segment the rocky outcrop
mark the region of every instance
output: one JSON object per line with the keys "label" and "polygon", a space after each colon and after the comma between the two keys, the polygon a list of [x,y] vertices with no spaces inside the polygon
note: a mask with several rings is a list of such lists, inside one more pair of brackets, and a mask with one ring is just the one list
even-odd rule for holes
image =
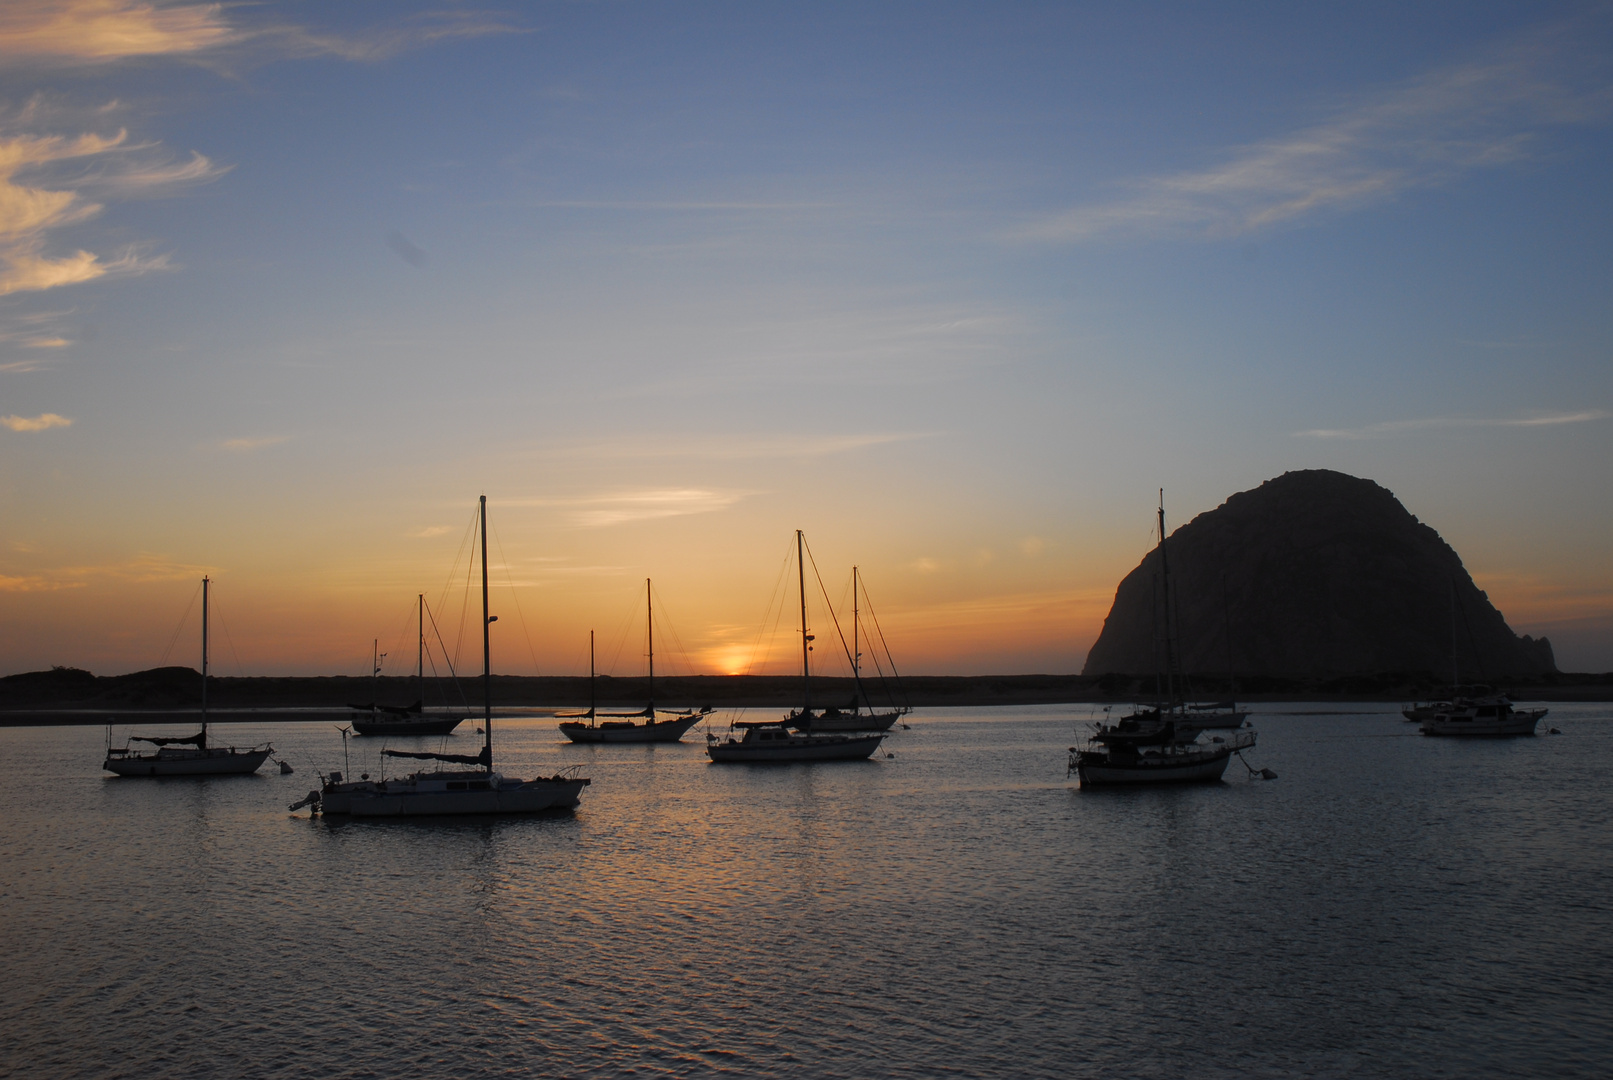
{"label": "rocky outcrop", "polygon": [[[1329,470],[1293,471],[1239,494],[1169,534],[1166,545],[1172,583],[1174,638],[1183,672],[1300,676],[1384,672],[1434,672],[1447,679],[1452,669],[1454,587],[1456,651],[1462,679],[1488,680],[1556,671],[1549,640],[1516,636],[1463,567],[1460,557],[1432,528],[1417,521],[1389,491],[1372,482]],[[1157,669],[1156,648],[1163,628],[1156,548],[1120,583],[1112,609],[1087,659],[1083,674],[1144,673]]]}

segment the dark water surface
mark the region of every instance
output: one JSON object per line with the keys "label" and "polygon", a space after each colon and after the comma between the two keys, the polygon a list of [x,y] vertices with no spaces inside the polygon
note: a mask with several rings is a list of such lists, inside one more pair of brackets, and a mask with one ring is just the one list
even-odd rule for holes
{"label": "dark water surface", "polygon": [[[594,782],[576,814],[535,819],[328,824],[283,809],[317,783],[313,766],[341,768],[340,740],[326,724],[223,729],[233,742],[269,737],[299,772],[209,780],[117,780],[101,774],[102,729],[0,729],[0,1073],[38,1077],[759,1076],[1606,1076],[1613,1068],[1613,837],[1608,814],[1613,739],[1608,706],[1552,706],[1562,736],[1489,742],[1424,739],[1383,706],[1264,706],[1253,760],[1281,778],[1252,782],[1235,758],[1221,786],[1081,793],[1064,775],[1064,752],[1086,707],[922,711],[887,744],[896,757],[868,763],[777,767],[709,766],[697,733],[676,747],[570,747],[546,719],[500,725],[500,766],[514,776],[583,761]],[[375,742],[355,740],[352,772],[374,767]]]}

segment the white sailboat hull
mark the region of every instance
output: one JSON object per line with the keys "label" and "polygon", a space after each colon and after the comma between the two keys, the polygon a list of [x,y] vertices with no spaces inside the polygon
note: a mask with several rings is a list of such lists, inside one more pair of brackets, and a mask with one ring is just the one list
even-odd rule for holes
{"label": "white sailboat hull", "polygon": [[256,772],[272,752],[272,748],[241,750],[230,748],[210,748],[205,750],[164,748],[153,754],[110,753],[103,764],[105,770],[124,777],[205,776],[212,775],[242,775]]}
{"label": "white sailboat hull", "polygon": [[609,722],[593,725],[582,722],[560,723],[559,730],[575,743],[664,743],[677,742],[702,717],[691,717],[640,723],[633,722],[617,723]]}

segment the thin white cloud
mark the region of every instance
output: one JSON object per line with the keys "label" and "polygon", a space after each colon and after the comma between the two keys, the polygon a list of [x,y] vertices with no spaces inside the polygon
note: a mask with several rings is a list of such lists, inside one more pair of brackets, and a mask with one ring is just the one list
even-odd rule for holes
{"label": "thin white cloud", "polygon": [[1560,28],[1528,39],[1491,58],[1438,70],[1343,109],[1323,123],[1229,151],[1217,166],[1131,180],[1128,193],[1114,200],[1077,207],[1015,231],[1018,240],[1078,243],[1111,234],[1232,236],[1325,212],[1336,212],[1393,198],[1408,190],[1441,186],[1477,170],[1498,168],[1538,155],[1543,135],[1557,127],[1604,123],[1613,111],[1613,93],[1602,61],[1568,29]]}
{"label": "thin white cloud", "polygon": [[53,591],[68,588],[83,587],[85,583],[81,581],[68,582],[42,575],[12,576],[0,573],[0,592],[30,592]]}
{"label": "thin white cloud", "polygon": [[95,565],[58,567],[38,572],[12,576],[0,573],[0,591],[26,592],[45,591],[84,587],[91,579],[108,579],[140,583],[192,579],[207,573],[215,573],[217,568],[177,562],[162,556],[143,553],[133,558],[117,563]]}
{"label": "thin white cloud", "polygon": [[1339,429],[1314,429],[1292,433],[1298,437],[1356,440],[1435,429],[1500,427],[1546,427],[1582,423],[1612,418],[1613,412],[1598,409],[1573,412],[1509,418],[1435,417],[1383,422],[1355,428]]}
{"label": "thin white cloud", "polygon": [[[73,343],[63,325],[72,311],[44,311],[28,313],[13,313],[0,317],[0,344],[31,351],[55,351],[70,347]],[[39,370],[44,364],[43,358],[32,357],[26,359],[0,364],[0,372],[15,372]]]}
{"label": "thin white cloud", "polygon": [[14,432],[28,433],[42,431],[58,427],[68,427],[73,423],[72,419],[53,413],[45,413],[32,417],[9,415],[0,417],[0,423]]}
{"label": "thin white cloud", "polygon": [[411,538],[427,539],[447,534],[453,531],[453,527],[445,525],[436,525],[421,528],[408,534]]}
{"label": "thin white cloud", "polygon": [[272,26],[252,31],[253,44],[273,52],[294,56],[330,56],[355,62],[377,62],[443,42],[505,34],[525,34],[532,30],[483,12],[443,12],[421,13],[403,22],[375,27],[355,35],[330,34],[299,26]]}
{"label": "thin white cloud", "polygon": [[663,488],[568,498],[509,499],[500,501],[507,506],[552,507],[560,509],[570,524],[591,528],[721,511],[734,505],[751,493],[694,488]]}
{"label": "thin white cloud", "polygon": [[816,436],[758,435],[735,435],[709,440],[668,439],[621,439],[586,445],[568,444],[563,451],[566,455],[596,460],[603,459],[676,458],[710,460],[738,460],[815,458],[932,437],[936,433],[916,432]]}
{"label": "thin white cloud", "polygon": [[677,212],[819,211],[842,208],[842,204],[827,202],[795,202],[791,201],[771,202],[646,200],[522,200],[519,205],[542,209],[574,209],[618,211]]}
{"label": "thin white cloud", "polygon": [[290,436],[280,436],[250,437],[240,437],[222,441],[219,445],[222,449],[232,452],[245,453],[287,442]]}

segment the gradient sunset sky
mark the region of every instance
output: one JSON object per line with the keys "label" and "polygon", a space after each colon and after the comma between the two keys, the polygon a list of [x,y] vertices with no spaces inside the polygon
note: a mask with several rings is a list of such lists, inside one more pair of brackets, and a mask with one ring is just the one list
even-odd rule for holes
{"label": "gradient sunset sky", "polygon": [[268,3],[199,5],[103,0],[6,0],[0,27],[0,674],[68,664],[107,674],[197,660],[190,630],[173,637],[203,573],[213,575],[227,636],[213,653],[220,674],[365,674],[374,637],[408,670],[416,593],[457,614],[466,527],[482,492],[493,515],[497,671],[585,673],[590,627],[618,675],[642,669],[631,621],[652,576],[670,634],[657,671],[788,670],[789,635],[769,639],[781,570],[801,527],[837,603],[858,563],[898,662],[911,673],[1078,672],[1122,577],[1150,548],[1158,487],[1173,527],[1284,470],[1328,467],[1381,482],[1450,542],[1517,632],[1550,636],[1565,670],[1613,670],[1613,8],[1585,3],[1255,4]]}

